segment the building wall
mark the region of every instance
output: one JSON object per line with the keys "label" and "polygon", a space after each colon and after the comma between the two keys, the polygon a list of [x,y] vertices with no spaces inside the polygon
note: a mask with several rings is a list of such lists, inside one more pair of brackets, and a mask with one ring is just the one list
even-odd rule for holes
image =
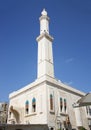
{"label": "building wall", "polygon": [[[14,108],[18,113],[19,111],[20,121],[18,122],[17,123],[37,124],[47,124],[47,109],[45,99],[46,101],[46,85],[44,84],[40,84],[40,85],[35,87],[20,94],[15,97],[13,97],[10,99],[10,103],[9,107],[10,105],[9,110],[11,106],[13,106],[13,110]],[[36,112],[32,112],[32,99],[35,98],[36,100]],[[28,101],[29,101],[29,111],[27,115],[25,112],[25,102]],[[13,119],[15,118],[13,113],[10,117],[10,110],[9,113],[8,123],[12,123]],[[16,120],[14,121],[16,122]]]}
{"label": "building wall", "polygon": [[[73,108],[73,104],[81,97],[81,93],[77,91],[70,88],[66,89],[65,90],[65,86],[60,85],[57,81],[55,85],[51,78],[51,82],[47,82],[45,79],[44,82],[39,81],[41,82],[40,83],[35,85],[36,86],[31,87],[31,83],[28,87],[28,89],[26,89],[22,88],[22,89],[16,92],[16,94],[12,93],[12,97],[11,95],[10,98],[9,113],[11,111],[11,115],[9,114],[8,121],[8,123],[14,123],[13,121],[18,124],[48,124],[49,129],[50,128],[54,128],[54,130],[61,128],[59,127],[65,128],[74,129],[78,130],[79,125],[80,126],[83,126],[89,130],[88,126],[88,122],[86,114],[86,108],[84,107],[79,108],[79,110],[76,110],[76,108]],[[34,112],[32,112],[32,99],[35,98],[36,100],[36,111]],[[25,102],[28,101],[29,101],[29,111],[26,115],[25,110]],[[19,114],[19,122],[16,122],[14,112],[15,109]],[[62,98],[62,102],[63,106],[61,111],[60,104],[60,98]],[[52,100],[50,100],[50,94],[53,99],[53,100],[52,104],[50,103]],[[66,102],[66,112],[65,109],[65,100]],[[13,105],[13,111],[12,113],[12,109],[10,109]],[[69,121],[67,124],[67,120]],[[52,110],[51,108],[52,106]],[[18,117],[17,115],[16,117]],[[91,119],[91,116],[90,117]]]}
{"label": "building wall", "polygon": [[[75,113],[75,108],[73,108],[73,104],[81,97],[77,94],[74,94],[74,93],[62,90],[61,88],[49,85],[47,85],[48,97],[48,108],[47,106],[48,110],[48,126],[53,128],[56,129],[61,128],[59,127],[64,128],[69,127],[71,129],[78,129],[79,126],[84,126],[86,128],[89,130],[88,125],[86,114],[86,108],[84,107],[79,108],[79,112],[80,114],[78,118],[79,118],[78,123],[79,121],[79,125],[78,126],[77,122],[76,115],[74,115],[78,113]],[[67,107],[65,112],[64,110],[64,106],[63,105],[63,109],[61,112],[60,109],[60,96],[64,102],[64,99],[66,99]],[[53,94],[53,110],[50,110],[50,94]],[[68,125],[64,124],[69,116],[69,118],[70,124],[66,124]]]}
{"label": "building wall", "polygon": [[7,124],[9,125],[2,125],[0,126],[0,130],[49,130],[47,125],[38,125],[40,124],[32,125],[11,125]]}
{"label": "building wall", "polygon": [[2,103],[0,103],[0,124],[3,124],[7,122],[8,110],[8,103],[4,102]]}

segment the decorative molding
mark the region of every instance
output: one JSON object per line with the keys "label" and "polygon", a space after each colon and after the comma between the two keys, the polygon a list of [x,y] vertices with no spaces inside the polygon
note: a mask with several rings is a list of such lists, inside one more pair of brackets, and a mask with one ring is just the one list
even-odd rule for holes
{"label": "decorative molding", "polygon": [[45,19],[49,21],[50,19],[48,16],[44,15],[43,15],[38,19],[40,20]]}
{"label": "decorative molding", "polygon": [[51,36],[46,32],[43,33],[36,38],[37,42],[38,42],[44,37],[48,39],[48,40],[52,42],[54,38]]}

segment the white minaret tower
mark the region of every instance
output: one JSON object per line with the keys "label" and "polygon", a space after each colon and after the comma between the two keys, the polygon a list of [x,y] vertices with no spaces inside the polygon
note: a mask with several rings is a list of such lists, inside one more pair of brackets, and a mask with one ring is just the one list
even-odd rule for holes
{"label": "white minaret tower", "polygon": [[37,78],[39,78],[45,75],[49,76],[54,78],[54,72],[53,57],[52,50],[52,46],[53,36],[52,38],[49,34],[49,17],[47,16],[47,12],[45,10],[44,8],[41,14],[42,16],[39,18],[40,22],[40,34],[37,38],[36,41],[37,39],[38,45],[38,67]]}

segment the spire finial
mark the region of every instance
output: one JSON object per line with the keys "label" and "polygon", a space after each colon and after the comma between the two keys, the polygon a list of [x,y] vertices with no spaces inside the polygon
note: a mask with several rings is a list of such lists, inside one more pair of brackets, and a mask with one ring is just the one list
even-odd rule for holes
{"label": "spire finial", "polygon": [[46,12],[45,7],[41,13],[43,15],[47,15],[47,10]]}

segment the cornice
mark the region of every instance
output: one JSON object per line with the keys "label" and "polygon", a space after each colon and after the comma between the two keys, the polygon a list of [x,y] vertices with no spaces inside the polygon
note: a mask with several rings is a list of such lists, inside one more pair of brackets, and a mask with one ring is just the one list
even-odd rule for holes
{"label": "cornice", "polygon": [[45,19],[49,21],[50,19],[48,16],[44,15],[43,15],[38,19],[40,20]]}
{"label": "cornice", "polygon": [[[50,86],[56,87],[62,90],[68,92],[68,93],[72,93],[76,95],[81,96],[81,97],[85,95],[85,93],[80,91],[72,87],[68,86],[64,84],[59,82],[59,81],[57,81],[56,79],[53,79],[52,81],[51,80],[48,80],[48,79],[46,80],[46,84],[50,85]],[[54,81],[54,82],[53,82]]]}
{"label": "cornice", "polygon": [[85,94],[85,93],[80,91],[76,89],[66,85],[61,82],[60,82],[54,78],[49,76],[50,75],[45,75],[41,77],[42,78],[37,79],[33,82],[26,86],[22,88],[17,91],[13,92],[9,95],[10,100],[11,99],[15,97],[28,91],[37,88],[35,87],[39,87],[41,84],[45,84],[46,82],[47,85],[51,85],[49,86],[60,88],[58,89],[63,90],[69,93],[72,93],[79,96],[84,96]]}
{"label": "cornice", "polygon": [[52,42],[54,38],[51,36],[46,32],[43,33],[36,38],[37,42],[38,42],[44,37],[48,39],[48,40]]}

